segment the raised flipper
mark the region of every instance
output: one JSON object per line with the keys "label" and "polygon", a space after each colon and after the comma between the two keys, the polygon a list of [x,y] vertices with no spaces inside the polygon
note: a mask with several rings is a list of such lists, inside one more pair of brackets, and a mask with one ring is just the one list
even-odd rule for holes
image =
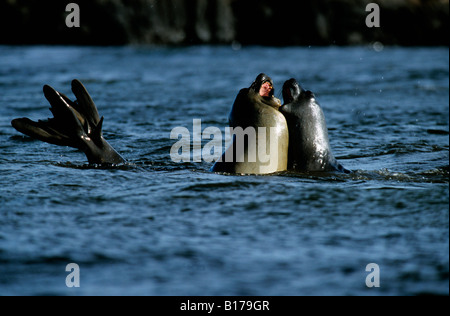
{"label": "raised flipper", "polygon": [[63,146],[69,146],[79,149],[85,153],[90,164],[118,164],[126,162],[103,137],[102,132],[103,117],[100,118],[96,107],[92,99],[86,89],[80,81],[76,79],[72,81],[72,91],[78,100],[72,101],[66,96],[46,84],[43,88],[44,94],[51,106],[50,110],[54,117],[46,120],[33,121],[27,118],[22,118],[14,119],[11,123],[14,128],[20,132],[33,138],[52,144]]}

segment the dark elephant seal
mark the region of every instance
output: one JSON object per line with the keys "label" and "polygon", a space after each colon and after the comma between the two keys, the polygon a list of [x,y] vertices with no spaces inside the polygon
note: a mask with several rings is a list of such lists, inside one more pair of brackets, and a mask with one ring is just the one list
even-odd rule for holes
{"label": "dark elephant seal", "polygon": [[332,152],[329,141],[328,132],[324,114],[314,95],[311,91],[304,91],[295,79],[290,79],[285,82],[283,86],[283,96],[284,104],[280,108],[281,113],[283,113],[287,120],[289,131],[289,140],[288,169],[299,171],[338,171],[347,173],[351,172],[338,163]]}
{"label": "dark elephant seal", "polygon": [[[278,110],[281,104],[279,99],[275,98],[272,79],[264,74],[259,74],[249,88],[241,89],[236,98],[229,115],[229,125],[232,129],[233,138],[232,143],[226,150],[221,157],[213,166],[211,170],[214,172],[221,172],[243,174],[267,174],[287,170],[288,147],[289,143],[288,128],[285,117]],[[259,133],[265,131],[265,135]]]}
{"label": "dark elephant seal", "polygon": [[43,91],[45,96],[51,105],[50,109],[54,117],[44,121],[40,120],[35,122],[27,118],[20,118],[12,120],[11,124],[18,131],[33,138],[52,144],[63,146],[68,146],[76,148],[84,152],[90,164],[120,164],[126,162],[103,137],[102,132],[103,117],[100,118],[96,107],[87,90],[79,80],[72,80],[72,91],[78,100],[72,101],[63,94],[58,92],[48,85],[43,86]]}

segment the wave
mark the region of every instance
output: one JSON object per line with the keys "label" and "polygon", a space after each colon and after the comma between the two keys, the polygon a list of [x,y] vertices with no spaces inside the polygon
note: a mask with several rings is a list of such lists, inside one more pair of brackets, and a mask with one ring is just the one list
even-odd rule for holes
{"label": "wave", "polygon": [[[374,181],[392,181],[400,183],[449,183],[449,165],[445,165],[435,168],[427,170],[419,170],[404,172],[392,170],[385,168],[377,170],[352,170],[351,174],[347,174],[336,172],[310,172],[284,171],[266,175],[242,175],[223,173],[210,173],[211,164],[203,163],[176,163],[164,160],[159,160],[141,159],[134,162],[127,162],[123,164],[115,165],[82,164],[69,162],[62,162],[52,163],[53,165],[64,168],[84,170],[94,169],[101,170],[117,170],[139,172],[169,172],[188,171],[203,175],[208,174],[223,175],[225,180],[229,176],[234,177],[263,177],[267,178],[274,177],[280,177],[295,178],[307,181],[335,182]],[[253,183],[248,180],[239,181],[235,179],[231,182],[225,181],[213,182],[198,186],[188,187],[185,190],[204,190],[203,185],[208,189],[227,187],[240,187],[245,188]]]}

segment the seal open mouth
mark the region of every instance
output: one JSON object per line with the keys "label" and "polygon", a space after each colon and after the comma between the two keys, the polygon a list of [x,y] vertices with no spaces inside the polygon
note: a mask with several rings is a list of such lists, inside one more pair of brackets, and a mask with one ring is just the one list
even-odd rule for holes
{"label": "seal open mouth", "polygon": [[252,84],[250,88],[264,97],[271,97],[274,95],[274,91],[273,82],[271,78],[263,73],[259,74]]}
{"label": "seal open mouth", "polygon": [[259,89],[259,94],[264,97],[270,97],[273,93],[273,86],[269,81],[265,81],[261,86],[260,91]]}

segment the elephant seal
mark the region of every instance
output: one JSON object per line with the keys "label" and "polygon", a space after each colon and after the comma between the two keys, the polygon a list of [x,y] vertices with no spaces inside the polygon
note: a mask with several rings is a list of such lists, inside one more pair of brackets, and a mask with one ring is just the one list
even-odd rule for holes
{"label": "elephant seal", "polygon": [[332,152],[329,141],[328,132],[324,114],[314,95],[311,91],[305,91],[295,79],[288,79],[283,86],[283,98],[284,104],[280,107],[280,111],[286,118],[289,130],[289,141],[288,166],[288,170],[305,171],[338,171],[347,173],[351,172],[338,163]]}
{"label": "elephant seal", "polygon": [[19,118],[12,120],[11,124],[18,131],[33,138],[52,144],[63,146],[68,146],[76,148],[84,152],[90,164],[120,164],[126,162],[103,137],[102,132],[103,117],[100,118],[96,107],[92,99],[86,89],[80,81],[76,79],[72,81],[72,90],[77,99],[73,101],[63,94],[58,92],[48,85],[44,85],[43,90],[44,94],[51,106],[50,110],[54,117],[44,121],[40,120],[35,122],[27,118]]}
{"label": "elephant seal", "polygon": [[278,110],[281,104],[280,100],[274,97],[273,80],[265,74],[260,73],[250,87],[241,89],[236,98],[229,115],[229,124],[233,138],[231,144],[213,166],[210,171],[217,172],[245,174],[267,174],[287,170],[289,137],[288,132],[288,126],[285,118]]}

